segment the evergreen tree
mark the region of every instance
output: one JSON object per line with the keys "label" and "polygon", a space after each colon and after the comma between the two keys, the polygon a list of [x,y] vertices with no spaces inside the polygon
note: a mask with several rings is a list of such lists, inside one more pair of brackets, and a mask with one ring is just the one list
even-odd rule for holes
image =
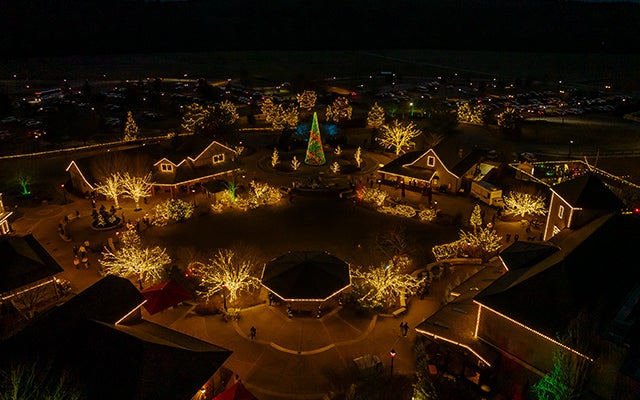
{"label": "evergreen tree", "polygon": [[307,150],[305,158],[305,164],[318,166],[326,163],[326,159],[324,154],[317,116],[317,113],[314,112],[310,133]]}
{"label": "evergreen tree", "polygon": [[130,110],[129,112],[128,110],[126,123],[124,133],[124,139],[125,141],[129,141],[137,139],[137,136],[139,132],[139,128],[134,119]]}
{"label": "evergreen tree", "polygon": [[470,219],[470,223],[473,227],[474,231],[474,234],[477,230],[477,228],[481,226],[483,222],[482,217],[481,209],[479,205],[477,204],[476,204],[471,215]]}

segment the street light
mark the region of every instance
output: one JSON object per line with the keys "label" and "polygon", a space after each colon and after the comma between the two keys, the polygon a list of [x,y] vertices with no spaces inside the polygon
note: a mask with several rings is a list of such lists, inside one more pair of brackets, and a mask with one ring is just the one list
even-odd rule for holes
{"label": "street light", "polygon": [[391,364],[390,374],[392,377],[393,373],[394,361],[396,354],[395,350],[392,348],[390,352]]}
{"label": "street light", "polygon": [[64,204],[68,203],[67,202],[65,187],[64,183],[63,185],[62,183],[60,186],[63,194]]}
{"label": "street light", "polygon": [[195,208],[196,205],[196,190],[194,189],[190,190],[192,191],[193,199],[193,204]]}
{"label": "street light", "polygon": [[568,158],[570,161],[571,157],[571,154],[572,146],[574,142],[573,140],[570,140],[569,145],[569,149]]}

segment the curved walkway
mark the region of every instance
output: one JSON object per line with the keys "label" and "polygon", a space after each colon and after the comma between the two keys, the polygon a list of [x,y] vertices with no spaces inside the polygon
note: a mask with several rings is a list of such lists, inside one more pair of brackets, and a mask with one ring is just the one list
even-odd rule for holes
{"label": "curved walkway", "polygon": [[[183,306],[151,316],[144,314],[145,318],[211,342],[234,351],[224,365],[239,375],[248,388],[262,400],[291,399],[320,399],[328,393],[346,390],[357,378],[357,370],[352,360],[365,354],[378,355],[385,368],[389,368],[389,350],[394,349],[397,354],[394,363],[394,374],[413,374],[415,362],[412,350],[415,334],[411,329],[407,337],[400,336],[399,323],[405,321],[414,326],[436,311],[440,305],[436,297],[423,300],[414,299],[409,305],[407,314],[397,318],[384,318],[368,314],[360,315],[349,308],[338,307],[321,318],[311,316],[287,318],[285,307],[281,305],[269,306],[265,304],[242,310],[240,320],[227,323],[219,315],[201,316],[194,314],[191,306]],[[257,334],[255,340],[251,340],[249,333],[251,326],[256,328]]]}

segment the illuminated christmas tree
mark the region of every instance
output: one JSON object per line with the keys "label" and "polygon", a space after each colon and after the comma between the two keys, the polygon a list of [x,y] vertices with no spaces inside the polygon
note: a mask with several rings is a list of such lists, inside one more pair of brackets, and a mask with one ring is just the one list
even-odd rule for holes
{"label": "illuminated christmas tree", "polygon": [[326,159],[323,150],[322,142],[318,122],[317,115],[318,114],[314,112],[312,123],[305,160],[305,164],[317,166],[322,165],[326,163]]}

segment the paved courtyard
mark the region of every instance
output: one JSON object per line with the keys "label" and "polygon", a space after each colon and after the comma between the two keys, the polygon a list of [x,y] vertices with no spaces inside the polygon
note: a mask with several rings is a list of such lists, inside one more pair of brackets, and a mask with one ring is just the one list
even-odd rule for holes
{"label": "paved courtyard", "polygon": [[[280,306],[263,304],[243,310],[239,322],[226,322],[219,316],[201,316],[194,313],[192,306],[184,305],[146,318],[232,350],[233,354],[224,366],[239,374],[245,384],[263,400],[321,398],[325,393],[343,391],[357,377],[353,359],[365,354],[376,354],[389,370],[389,351],[393,348],[396,352],[394,374],[413,374],[415,365],[411,347],[415,337],[411,328],[408,337],[400,336],[399,323],[406,320],[412,328],[439,309],[446,282],[440,282],[424,300],[410,299],[406,314],[396,318],[365,314],[357,314],[348,308],[336,307],[318,319],[312,316],[287,318]],[[383,256],[373,248],[375,236],[397,227],[402,227],[411,245],[416,269],[431,261],[430,250],[433,245],[457,239],[458,226],[422,222],[381,214],[335,195],[294,196],[292,203],[286,198],[278,205],[245,212],[237,211],[213,214],[208,211],[209,197],[199,193],[195,199],[198,206],[197,215],[189,221],[143,230],[141,235],[145,243],[165,246],[177,265],[183,266],[194,257],[205,257],[211,252],[221,247],[247,246],[265,261],[291,250],[325,250],[354,265],[377,263],[385,261]],[[63,205],[48,204],[31,210],[12,224],[17,234],[32,232],[65,270],[62,276],[71,281],[76,292],[84,289],[100,278],[98,271],[100,249],[116,231],[97,231],[90,229],[91,202],[68,195],[70,203]],[[450,215],[462,214],[466,222],[475,202],[465,197],[435,194],[434,199],[442,213]],[[86,240],[91,242],[90,269],[76,269],[72,262],[72,245]],[[162,195],[149,199],[142,211],[134,212],[132,201],[124,200],[118,214],[125,213],[125,219],[138,220],[158,202],[166,199]],[[524,231],[518,222],[496,221],[496,228],[500,236],[518,233],[524,238]],[[66,227],[73,240],[66,243],[57,233],[57,226],[69,215],[75,215],[76,210],[81,217],[72,219]],[[286,185],[289,178],[258,171],[259,178],[277,185]],[[418,206],[426,204],[426,199],[415,193],[407,191],[404,201]],[[257,339],[252,342],[248,335],[251,325],[257,328]],[[398,189],[382,186],[395,197],[401,196]],[[485,219],[491,219],[493,210],[485,207]],[[110,202],[100,201],[98,207],[102,204],[109,208]],[[185,200],[193,201],[193,197],[185,195]]]}

